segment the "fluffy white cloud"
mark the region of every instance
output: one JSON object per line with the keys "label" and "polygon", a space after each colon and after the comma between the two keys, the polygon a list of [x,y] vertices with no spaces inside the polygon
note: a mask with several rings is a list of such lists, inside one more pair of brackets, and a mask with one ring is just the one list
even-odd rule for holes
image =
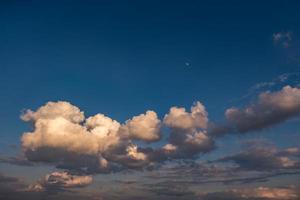
{"label": "fluffy white cloud", "polygon": [[58,117],[53,119],[37,119],[35,124],[35,128],[33,132],[24,133],[22,137],[22,147],[26,150],[30,150],[34,151],[39,148],[44,147],[48,147],[60,149],[64,149],[67,151],[82,154],[88,154],[86,155],[96,154],[100,148],[97,140],[96,136],[91,134],[87,131],[85,127],[81,126],[80,124],[76,124],[62,117]]}
{"label": "fluffy white cloud", "polygon": [[39,119],[54,119],[58,117],[62,117],[74,123],[79,123],[83,121],[84,119],[84,113],[80,111],[77,107],[72,105],[68,102],[63,101],[60,101],[56,102],[49,102],[45,105],[41,107],[35,112],[31,110],[27,110],[21,117],[22,120],[27,121],[31,121],[35,122]]}
{"label": "fluffy white cloud", "polygon": [[169,127],[175,129],[191,129],[204,128],[204,130],[207,126],[208,120],[208,115],[206,111],[204,106],[199,102],[197,102],[191,107],[191,111],[190,113],[185,110],[185,108],[172,107],[169,112],[169,113],[165,115],[164,120],[164,124]]}
{"label": "fluffy white cloud", "polygon": [[120,123],[115,120],[113,120],[110,118],[102,114],[97,114],[94,116],[90,117],[86,119],[85,125],[90,131],[92,133],[102,138],[107,136],[111,134],[116,134],[120,127]]}
{"label": "fluffy white cloud", "polygon": [[160,131],[161,127],[161,123],[157,116],[157,114],[153,111],[147,111],[146,114],[142,114],[138,116],[133,117],[131,120],[127,120],[125,124],[121,127],[120,131],[122,135],[128,135],[129,138],[134,139],[150,142],[156,141],[160,139],[161,137],[161,133]]}

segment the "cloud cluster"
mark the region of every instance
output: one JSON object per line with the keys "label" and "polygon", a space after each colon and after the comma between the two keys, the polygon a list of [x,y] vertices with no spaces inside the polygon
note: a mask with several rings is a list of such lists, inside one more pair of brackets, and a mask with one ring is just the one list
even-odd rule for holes
{"label": "cloud cluster", "polygon": [[[121,126],[118,122],[100,114],[90,117],[85,120],[84,114],[76,107],[67,102],[48,102],[46,105],[41,107],[35,112],[29,110],[20,117],[24,120],[32,122],[34,126],[33,132],[24,133],[21,140],[23,149],[28,159],[32,161],[54,162],[59,164],[63,168],[83,168],[87,167],[87,170],[99,171],[104,170],[111,166],[109,162],[105,157],[113,152],[120,154],[124,153],[123,157],[130,157],[130,155],[125,151],[130,142],[129,138],[133,135],[139,134],[143,134],[141,127],[145,124],[145,119],[140,120],[144,123],[139,128],[137,124],[132,125],[133,132],[128,129],[128,137],[124,137],[119,130]],[[152,121],[156,115],[150,112]],[[154,130],[146,136],[151,137]],[[147,123],[148,115],[144,115]],[[113,161],[118,162],[118,160]]]}
{"label": "cloud cluster", "polygon": [[191,112],[186,112],[185,108],[177,107],[171,107],[169,113],[165,115],[164,120],[164,124],[173,129],[192,130],[194,130],[198,128],[203,128],[203,129],[207,127],[208,119],[208,115],[206,111],[204,106],[199,102],[196,102],[191,108]]}
{"label": "cloud cluster", "polygon": [[[89,172],[107,172],[117,170],[124,168],[142,168],[153,165],[153,163],[163,161],[170,158],[175,158],[191,156],[210,151],[214,147],[214,142],[210,139],[206,133],[206,129],[208,121],[207,114],[203,105],[199,101],[191,108],[191,112],[186,112],[184,108],[172,107],[162,122],[154,111],[148,111],[144,114],[136,116],[122,124],[102,114],[97,114],[91,117],[85,118],[84,113],[77,107],[67,102],[60,101],[58,102],[49,102],[36,111],[28,110],[20,117],[25,121],[32,123],[34,127],[33,131],[24,133],[21,139],[23,151],[28,160],[35,162],[50,162],[55,163],[57,167],[67,169],[79,170]],[[137,140],[148,143],[160,140],[162,136],[161,131],[163,125],[169,127],[171,131],[169,142],[163,146],[155,149],[140,147],[133,143]]]}
{"label": "cloud cluster", "polygon": [[211,130],[211,134],[216,135],[223,135],[231,132],[238,133],[247,133],[247,132],[260,130],[277,124],[297,115],[300,113],[300,89],[296,87],[284,86],[280,91],[272,92],[264,92],[259,95],[257,102],[249,105],[242,109],[234,108],[230,108],[226,110],[225,115],[228,122],[225,126],[216,126]]}
{"label": "cloud cluster", "polygon": [[[161,121],[154,111],[147,111],[143,114],[136,116],[122,124],[102,114],[98,114],[85,118],[84,113],[77,107],[67,102],[49,102],[35,111],[27,110],[21,117],[24,121],[32,123],[34,127],[33,131],[24,133],[21,140],[24,153],[29,161],[51,162],[60,168],[78,170],[94,173],[116,171],[126,168],[139,168],[150,167],[156,163],[171,159],[190,158],[203,153],[209,152],[215,148],[215,143],[212,137],[232,133],[244,133],[263,129],[284,121],[300,113],[300,89],[286,86],[279,91],[273,92],[264,92],[259,95],[257,102],[249,105],[242,109],[234,108],[227,109],[225,113],[227,121],[224,126],[218,125],[212,128],[209,124],[208,114],[205,108],[200,102],[196,102],[189,111],[182,107],[171,107],[169,111]],[[162,130],[169,131],[167,142],[160,147],[154,148],[137,145],[134,141],[141,141],[147,143],[159,141],[162,137]],[[274,158],[269,164],[293,165],[285,156]],[[252,152],[246,157],[257,160],[256,152]],[[260,156],[264,155],[269,158],[270,152],[264,151]],[[237,154],[232,160],[238,160]]]}

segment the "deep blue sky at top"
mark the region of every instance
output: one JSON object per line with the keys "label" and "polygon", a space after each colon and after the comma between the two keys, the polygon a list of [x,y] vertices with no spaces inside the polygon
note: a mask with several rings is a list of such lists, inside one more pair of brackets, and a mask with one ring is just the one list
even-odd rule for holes
{"label": "deep blue sky at top", "polygon": [[[270,80],[282,73],[295,71],[297,67],[288,57],[282,48],[276,48],[272,41],[272,33],[291,30],[296,37],[300,32],[300,4],[295,1],[250,1],[246,3],[242,1],[154,1],[0,1],[0,121],[1,127],[0,134],[2,138],[17,138],[25,130],[24,125],[19,119],[20,111],[25,108],[35,109],[48,101],[66,100],[81,108],[88,115],[103,113],[122,122],[149,109],[153,109],[162,117],[170,107],[175,105],[189,108],[194,101],[200,100],[206,107],[212,119],[221,119],[224,109],[232,105],[230,101],[245,94],[250,87],[259,82]],[[191,66],[186,66],[187,61]]]}

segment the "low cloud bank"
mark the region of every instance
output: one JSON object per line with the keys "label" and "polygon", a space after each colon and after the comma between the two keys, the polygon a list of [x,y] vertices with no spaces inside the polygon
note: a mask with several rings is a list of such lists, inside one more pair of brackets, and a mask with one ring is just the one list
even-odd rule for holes
{"label": "low cloud bank", "polygon": [[261,187],[256,188],[240,189],[234,189],[222,192],[208,193],[200,195],[200,200],[240,200],[244,199],[251,200],[294,200],[299,199],[299,195],[295,187],[291,186],[283,188],[279,188]]}

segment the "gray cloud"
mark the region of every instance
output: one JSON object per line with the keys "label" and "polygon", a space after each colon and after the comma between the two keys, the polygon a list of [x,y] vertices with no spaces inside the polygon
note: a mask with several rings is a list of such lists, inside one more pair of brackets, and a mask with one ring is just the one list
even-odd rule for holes
{"label": "gray cloud", "polygon": [[267,182],[272,179],[284,176],[299,176],[300,172],[299,167],[295,168],[285,168],[269,170],[257,171],[252,170],[254,169],[242,168],[232,164],[220,162],[206,162],[192,161],[191,159],[190,163],[186,161],[182,163],[169,163],[162,166],[158,169],[151,172],[151,174],[146,176],[147,179],[154,181],[154,183],[150,185],[179,185],[183,186],[208,185],[222,184],[227,186],[236,185]]}
{"label": "gray cloud", "polygon": [[298,159],[294,158],[295,154],[299,153],[299,148],[291,148],[280,150],[273,146],[265,143],[259,143],[255,142],[247,145],[244,150],[236,154],[229,156],[225,156],[217,161],[226,162],[231,161],[238,165],[240,169],[248,170],[265,171],[273,170],[288,169],[300,169],[300,163]]}
{"label": "gray cloud", "polygon": [[247,133],[247,132],[260,130],[277,124],[283,122],[292,117],[297,116],[300,112],[300,89],[296,87],[284,86],[280,91],[272,92],[264,92],[260,94],[257,101],[247,106],[242,109],[236,108],[230,108],[226,110],[225,115],[228,122],[223,125],[215,125],[210,128],[210,134],[217,136],[219,136],[230,133]]}

